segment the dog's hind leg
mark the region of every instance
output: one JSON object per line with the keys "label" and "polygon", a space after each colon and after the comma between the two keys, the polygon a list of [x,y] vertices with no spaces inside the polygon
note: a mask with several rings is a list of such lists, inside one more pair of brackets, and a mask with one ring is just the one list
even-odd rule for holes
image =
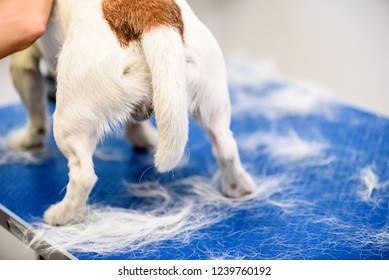
{"label": "dog's hind leg", "polygon": [[198,103],[195,109],[192,113],[197,122],[206,129],[210,137],[212,144],[212,151],[217,160],[221,171],[222,187],[223,194],[229,197],[238,198],[249,194],[253,192],[255,187],[255,183],[249,174],[245,170],[242,165],[240,159],[237,144],[230,129],[230,103],[226,83],[220,82],[211,79],[213,84],[207,86],[209,87]]}
{"label": "dog's hind leg", "polygon": [[42,55],[36,43],[27,49],[16,53],[11,56],[10,67],[13,82],[24,104],[28,114],[28,124],[23,128],[12,132],[8,140],[10,146],[16,149],[28,149],[42,146],[48,133],[48,123],[46,103],[46,93],[44,87],[44,79],[39,67],[39,63]]}
{"label": "dog's hind leg", "polygon": [[54,134],[57,145],[61,151],[68,160],[69,174],[69,182],[66,187],[66,194],[62,201],[51,206],[44,214],[44,218],[47,223],[53,225],[61,225],[78,222],[82,219],[86,211],[86,205],[90,193],[97,180],[97,177],[94,171],[92,156],[99,138],[93,125],[80,125],[84,120],[75,118],[63,112],[58,112],[58,106],[54,116]]}
{"label": "dog's hind leg", "polygon": [[144,150],[153,149],[157,147],[158,143],[158,132],[149,121],[136,122],[134,121],[127,121],[125,130],[126,128],[125,134],[127,139],[132,142],[135,148],[140,150]]}

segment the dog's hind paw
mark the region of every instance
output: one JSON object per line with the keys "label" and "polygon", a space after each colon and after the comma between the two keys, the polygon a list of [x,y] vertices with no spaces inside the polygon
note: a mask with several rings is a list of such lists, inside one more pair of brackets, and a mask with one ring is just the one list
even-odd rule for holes
{"label": "dog's hind paw", "polygon": [[85,207],[76,207],[72,204],[67,202],[62,201],[58,203],[51,206],[45,211],[44,215],[44,219],[47,224],[55,226],[58,226],[77,223],[83,220],[86,211]]}
{"label": "dog's hind paw", "polygon": [[46,129],[43,128],[36,131],[37,132],[32,132],[30,128],[26,127],[24,128],[23,128],[12,131],[8,137],[7,142],[8,146],[13,149],[18,150],[25,150],[39,148],[43,147],[46,134]]}
{"label": "dog's hind paw", "polygon": [[233,179],[232,181],[223,181],[222,186],[222,191],[225,196],[233,198],[239,198],[252,194],[255,190],[255,183],[253,179],[251,177],[246,171],[243,170],[237,174]]}
{"label": "dog's hind paw", "polygon": [[126,131],[126,137],[129,141],[133,143],[134,147],[138,150],[151,150],[157,147],[159,138],[157,130],[148,122],[144,122],[140,123],[131,123],[127,124]]}

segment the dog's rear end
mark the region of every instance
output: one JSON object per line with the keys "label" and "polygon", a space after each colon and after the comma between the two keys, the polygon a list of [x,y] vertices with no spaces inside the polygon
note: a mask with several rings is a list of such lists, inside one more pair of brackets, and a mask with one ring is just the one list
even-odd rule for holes
{"label": "dog's rear end", "polygon": [[[224,63],[219,47],[210,32],[201,23],[183,0],[83,0],[58,0],[54,6],[52,25],[45,37],[50,38],[65,38],[58,60],[57,73],[57,103],[54,118],[54,135],[58,146],[69,161],[69,181],[65,198],[48,209],[45,214],[45,220],[50,224],[64,224],[76,221],[82,217],[89,194],[97,179],[93,169],[92,155],[100,138],[119,123],[127,123],[127,134],[136,145],[152,148],[158,142],[154,163],[160,172],[170,171],[179,163],[185,148],[188,136],[188,109],[211,136],[213,150],[222,171],[222,191],[229,196],[238,197],[249,193],[254,189],[254,183],[241,164],[236,143],[229,128],[230,122],[230,108]],[[44,38],[41,42],[43,52],[49,62],[56,63],[52,58],[53,48],[59,47]],[[147,122],[141,121],[149,116],[150,109],[155,111],[159,141],[155,132]],[[28,96],[32,94],[43,96],[43,89],[33,91],[32,81],[22,95]],[[24,102],[30,112],[33,102]],[[40,72],[36,66],[32,71],[23,72]],[[39,81],[43,78],[38,75],[35,80]],[[16,80],[24,79],[19,75]],[[29,144],[20,147],[29,148]]]}

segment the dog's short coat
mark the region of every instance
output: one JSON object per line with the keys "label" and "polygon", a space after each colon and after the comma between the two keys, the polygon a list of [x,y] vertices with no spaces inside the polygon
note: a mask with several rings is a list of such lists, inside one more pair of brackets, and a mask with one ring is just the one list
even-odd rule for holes
{"label": "dog's short coat", "polygon": [[[11,61],[11,70],[14,82],[29,113],[29,122],[27,127],[11,135],[11,144],[17,148],[29,148],[42,145],[48,132],[46,109],[42,75],[39,69],[39,61],[42,57],[48,62],[49,68],[57,77],[57,101],[53,121],[54,134],[57,145],[68,160],[69,178],[66,194],[62,201],[50,207],[44,214],[45,221],[55,226],[79,221],[85,212],[87,199],[97,179],[94,170],[92,158],[95,147],[103,135],[122,123],[126,123],[126,136],[138,148],[156,148],[155,164],[158,171],[165,172],[174,168],[182,157],[188,138],[188,111],[209,134],[212,144],[212,150],[221,169],[223,194],[232,197],[239,197],[254,191],[254,182],[242,166],[235,141],[230,130],[230,105],[224,61],[218,44],[210,32],[198,19],[184,0],[56,0],[54,4],[46,33],[38,44],[24,51],[13,55]],[[152,112],[156,114],[157,132],[147,120]]]}

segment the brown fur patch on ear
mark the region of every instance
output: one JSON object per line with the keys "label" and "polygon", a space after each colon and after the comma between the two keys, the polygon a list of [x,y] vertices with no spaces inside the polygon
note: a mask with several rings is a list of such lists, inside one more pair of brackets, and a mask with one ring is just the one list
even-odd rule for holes
{"label": "brown fur patch on ear", "polygon": [[131,41],[140,39],[141,36],[152,29],[161,26],[170,26],[176,28],[183,39],[184,27],[181,12],[181,10],[174,0],[102,0],[102,10],[105,18],[109,24],[112,30],[116,35],[122,47],[127,47]]}

